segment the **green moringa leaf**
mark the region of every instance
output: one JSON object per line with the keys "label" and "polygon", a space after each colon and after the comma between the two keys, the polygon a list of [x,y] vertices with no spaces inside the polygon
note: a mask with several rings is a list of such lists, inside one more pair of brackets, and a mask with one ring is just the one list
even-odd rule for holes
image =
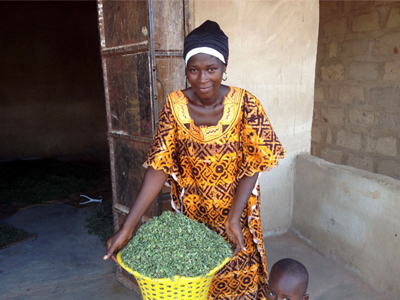
{"label": "green moringa leaf", "polygon": [[204,276],[213,269],[218,266],[228,257],[232,257],[232,253],[231,246],[219,235],[201,223],[194,221],[180,213],[175,214],[170,211],[165,211],[161,216],[157,217],[142,225],[130,242],[122,249],[122,261],[130,268],[140,273],[141,275],[153,278],[172,278],[175,276],[191,277]]}

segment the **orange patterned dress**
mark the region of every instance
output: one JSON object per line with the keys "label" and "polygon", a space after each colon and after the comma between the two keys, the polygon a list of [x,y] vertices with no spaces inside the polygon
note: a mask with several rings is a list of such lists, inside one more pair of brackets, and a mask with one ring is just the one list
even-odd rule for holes
{"label": "orange patterned dress", "polygon": [[[171,187],[172,207],[191,218],[204,223],[210,228],[228,240],[224,224],[229,212],[240,178],[264,171],[270,166],[277,164],[278,159],[284,157],[285,152],[274,131],[258,99],[245,90],[232,87],[223,102],[224,106],[223,116],[216,126],[196,126],[190,116],[188,109],[188,100],[181,90],[169,94],[160,116],[158,127],[144,165],[151,166],[157,170],[162,170],[169,174],[168,183]],[[213,280],[209,294],[209,299],[254,300],[266,299],[267,273],[267,266],[260,217],[260,190],[258,181],[241,216],[241,224],[245,240],[246,252],[242,251],[217,273]]]}

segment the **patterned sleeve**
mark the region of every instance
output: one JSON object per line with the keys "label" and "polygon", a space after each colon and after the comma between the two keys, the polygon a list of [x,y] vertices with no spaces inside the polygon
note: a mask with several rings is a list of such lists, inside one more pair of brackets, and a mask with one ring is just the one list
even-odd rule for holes
{"label": "patterned sleeve", "polygon": [[159,121],[156,132],[154,136],[148,152],[146,161],[143,166],[147,167],[150,166],[157,170],[162,170],[166,173],[170,175],[174,172],[174,167],[176,168],[175,158],[176,150],[175,133],[176,127],[176,123],[171,110],[171,105],[168,97],[159,118]]}
{"label": "patterned sleeve", "polygon": [[243,102],[244,110],[241,134],[241,142],[243,149],[243,162],[239,176],[241,178],[243,175],[250,176],[257,172],[263,172],[270,166],[276,165],[278,163],[278,159],[284,158],[285,154],[285,151],[275,133],[259,100],[249,93],[247,91],[244,95],[245,98]]}

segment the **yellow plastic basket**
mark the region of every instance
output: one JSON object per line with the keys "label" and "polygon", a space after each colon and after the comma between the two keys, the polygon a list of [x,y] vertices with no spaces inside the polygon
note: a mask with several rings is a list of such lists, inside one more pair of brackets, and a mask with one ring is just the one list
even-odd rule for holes
{"label": "yellow plastic basket", "polygon": [[125,270],[134,275],[139,285],[142,294],[143,300],[173,300],[187,299],[196,300],[207,300],[209,288],[214,274],[226,264],[230,260],[227,258],[217,267],[211,271],[204,277],[183,277],[175,276],[173,281],[169,278],[164,278],[154,279],[142,276],[142,275],[126,266],[122,261],[121,256],[121,251],[117,255],[117,261]]}

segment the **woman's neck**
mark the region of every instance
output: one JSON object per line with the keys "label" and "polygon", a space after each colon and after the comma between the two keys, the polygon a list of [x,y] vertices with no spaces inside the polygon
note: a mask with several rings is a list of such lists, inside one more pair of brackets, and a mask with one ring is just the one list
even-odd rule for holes
{"label": "woman's neck", "polygon": [[188,90],[188,94],[184,93],[193,104],[206,108],[213,108],[221,104],[229,91],[229,87],[225,86],[226,85],[221,85],[219,91],[209,98],[201,98],[195,93],[193,89]]}

